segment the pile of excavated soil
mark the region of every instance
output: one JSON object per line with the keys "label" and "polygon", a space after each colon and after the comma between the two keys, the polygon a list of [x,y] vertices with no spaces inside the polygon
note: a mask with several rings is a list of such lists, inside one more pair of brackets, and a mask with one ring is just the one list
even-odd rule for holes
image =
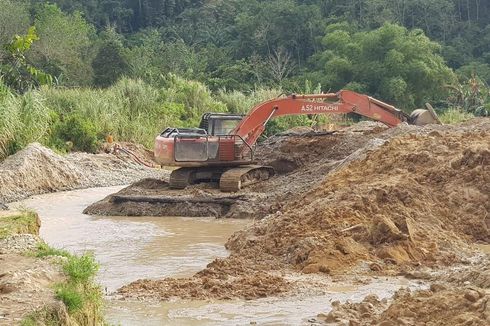
{"label": "pile of excavated soil", "polygon": [[[226,244],[232,256],[214,262],[192,278],[180,280],[138,281],[122,288],[119,292],[128,297],[154,297],[164,299],[174,296],[194,296],[198,298],[224,298],[245,296],[239,290],[241,284],[253,285],[256,289],[247,291],[247,296],[257,292],[262,296],[276,293],[288,288],[288,284],[276,279],[277,271],[295,270],[305,273],[322,273],[334,275],[349,273],[392,275],[406,269],[421,266],[439,267],[461,262],[467,254],[468,244],[476,242],[490,243],[490,205],[490,119],[480,119],[460,126],[437,126],[422,128],[403,126],[377,134],[377,139],[369,139],[370,134],[361,135],[363,148],[351,148],[351,154],[322,170],[322,165],[329,165],[329,158],[323,160],[309,172],[318,180],[310,190],[296,193],[293,200],[277,204],[276,211],[245,230],[234,234]],[[283,183],[282,188],[273,190],[286,192],[297,186]],[[337,153],[328,148],[318,150],[328,156]],[[211,284],[222,284],[229,284],[218,291]],[[310,150],[319,148],[318,144]]]}
{"label": "pile of excavated soil", "polygon": [[109,154],[101,154],[73,153],[65,156],[59,155],[39,144],[31,144],[26,148],[0,162],[0,202],[11,202],[26,198],[33,195],[51,192],[93,187],[112,186],[132,183],[143,178],[154,177],[164,177],[168,175],[167,171],[147,168],[126,157],[120,157]]}
{"label": "pile of excavated soil", "polygon": [[394,295],[390,305],[386,300],[381,301],[374,295],[368,296],[360,303],[346,303],[342,305],[338,302],[333,303],[333,310],[323,319],[327,324],[346,325],[476,325],[490,325],[490,295],[488,290],[471,287],[461,288],[449,288],[445,285],[435,284],[429,290],[419,291],[413,293],[403,288]]}

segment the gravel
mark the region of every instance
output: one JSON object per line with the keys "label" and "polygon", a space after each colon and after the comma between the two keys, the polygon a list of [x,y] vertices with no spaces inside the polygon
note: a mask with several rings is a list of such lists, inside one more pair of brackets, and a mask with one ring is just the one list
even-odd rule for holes
{"label": "gravel", "polygon": [[42,242],[42,239],[38,236],[30,234],[21,234],[17,235],[14,235],[0,240],[0,254],[4,254],[8,253],[11,254],[15,253],[18,254],[23,253],[37,249],[38,245]]}
{"label": "gravel", "polygon": [[111,154],[98,154],[74,153],[62,156],[39,144],[35,143],[0,162],[0,202],[6,203],[21,200],[34,195],[53,192],[96,187],[103,187],[130,184],[144,178],[167,178],[170,172],[160,169],[154,169],[146,167],[135,162],[127,156],[118,156]]}

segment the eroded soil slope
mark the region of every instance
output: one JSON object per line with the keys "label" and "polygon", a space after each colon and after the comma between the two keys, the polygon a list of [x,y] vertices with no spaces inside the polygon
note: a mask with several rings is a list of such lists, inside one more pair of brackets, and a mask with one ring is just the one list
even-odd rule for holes
{"label": "eroded soil slope", "polygon": [[[364,134],[364,147],[356,150],[332,167],[327,159],[318,162],[312,171],[319,172],[309,177],[319,179],[312,188],[295,194],[296,199],[278,203],[274,212],[247,229],[237,233],[228,241],[227,248],[232,252],[229,258],[214,261],[204,270],[189,279],[140,280],[122,288],[119,292],[128,297],[167,299],[172,296],[202,298],[259,297],[288,291],[290,285],[281,274],[290,270],[306,273],[387,275],[402,272],[422,266],[439,267],[460,262],[469,252],[468,244],[476,242],[490,243],[490,119],[481,119],[459,126],[437,126],[424,128],[400,127],[378,134],[374,140]],[[284,186],[282,191],[287,193],[288,187]],[[326,156],[333,151],[324,150]]]}
{"label": "eroded soil slope", "polygon": [[66,309],[55,297],[53,286],[56,282],[64,280],[64,276],[59,265],[47,260],[36,258],[26,253],[35,250],[42,241],[38,236],[40,221],[36,214],[32,213],[9,211],[1,211],[0,216],[0,325],[20,325],[22,320],[28,315],[42,309],[52,309],[66,315]]}

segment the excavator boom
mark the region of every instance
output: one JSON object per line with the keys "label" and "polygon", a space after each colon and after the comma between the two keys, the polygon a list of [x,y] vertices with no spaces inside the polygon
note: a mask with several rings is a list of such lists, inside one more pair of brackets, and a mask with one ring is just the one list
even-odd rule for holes
{"label": "excavator boom", "polygon": [[258,139],[265,129],[266,124],[270,119],[281,116],[292,115],[317,114],[340,114],[355,113],[373,120],[379,121],[390,127],[394,127],[400,123],[408,120],[408,116],[402,111],[390,105],[366,95],[359,94],[348,90],[343,90],[335,93],[312,95],[292,95],[282,99],[277,99],[265,102],[258,105],[247,115],[235,129],[233,133],[242,137],[249,145],[253,145]]}

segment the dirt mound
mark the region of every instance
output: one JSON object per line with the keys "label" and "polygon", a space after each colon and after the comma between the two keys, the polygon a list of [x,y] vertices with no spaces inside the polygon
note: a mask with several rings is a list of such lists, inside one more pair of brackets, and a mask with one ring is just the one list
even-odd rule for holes
{"label": "dirt mound", "polygon": [[32,195],[50,192],[92,187],[117,185],[130,183],[145,177],[168,175],[165,171],[154,170],[143,167],[128,159],[121,159],[116,156],[107,154],[100,154],[96,155],[83,153],[75,153],[64,156],[59,155],[39,144],[31,144],[26,148],[0,162],[0,201],[9,202],[26,198]]}
{"label": "dirt mound", "polygon": [[360,303],[347,303],[342,305],[338,302],[333,303],[333,309],[324,319],[326,323],[346,325],[488,325],[490,321],[490,295],[484,290],[476,288],[463,288],[449,289],[443,285],[432,285],[430,290],[413,292],[405,289],[399,290],[392,298],[393,302],[388,305],[387,301],[381,301],[375,296],[368,296]]}
{"label": "dirt mound", "polygon": [[465,240],[489,242],[490,208],[490,133],[447,127],[447,132],[443,134],[436,132],[426,136],[410,135],[394,138],[362,160],[358,160],[330,175],[321,185],[290,205],[286,211],[275,214],[245,231],[235,234],[228,243],[228,248],[238,255],[257,255],[263,252],[278,257],[286,263],[307,272],[327,271],[334,272],[350,269],[361,260],[376,261],[377,268],[390,269],[395,266],[408,263],[425,264],[450,263],[458,260],[457,253]]}
{"label": "dirt mound", "polygon": [[163,281],[153,280],[142,280],[134,282],[129,285],[125,286],[119,290],[119,294],[130,296],[137,299],[142,298],[157,298],[161,300],[167,300],[171,298],[176,297],[183,299],[204,300],[212,299],[221,300],[226,300],[238,297],[246,299],[260,298],[275,295],[284,292],[289,288],[289,284],[281,277],[268,274],[257,271],[230,276],[223,273],[208,275],[209,269],[200,274],[196,277],[185,279],[167,279]]}
{"label": "dirt mound", "polygon": [[[273,275],[278,270],[290,269],[307,273],[325,273],[335,275],[349,273],[381,274],[388,275],[398,273],[402,268],[421,266],[439,267],[459,262],[469,251],[467,243],[477,241],[490,243],[490,197],[490,119],[482,119],[469,126],[400,127],[405,131],[389,130],[375,136],[360,133],[357,145],[352,143],[352,132],[348,141],[320,148],[319,138],[278,140],[282,152],[286,152],[289,144],[299,143],[303,146],[311,144],[307,152],[318,151],[312,158],[303,157],[301,162],[322,160],[306,169],[300,169],[258,185],[261,191],[275,193],[282,191],[283,196],[276,196],[275,212],[247,229],[232,236],[226,245],[232,255],[224,260],[210,264],[206,270],[187,280],[141,281],[122,290],[125,295],[145,296],[150,286],[159,298],[182,295],[181,288],[199,287],[196,292],[204,291],[201,280],[204,274],[218,281],[230,276],[237,277],[261,271],[264,275]],[[224,297],[241,296],[240,292],[231,289]],[[268,288],[263,283],[257,282],[257,287]],[[334,137],[323,142],[337,142]],[[287,197],[289,202],[280,202]]]}

